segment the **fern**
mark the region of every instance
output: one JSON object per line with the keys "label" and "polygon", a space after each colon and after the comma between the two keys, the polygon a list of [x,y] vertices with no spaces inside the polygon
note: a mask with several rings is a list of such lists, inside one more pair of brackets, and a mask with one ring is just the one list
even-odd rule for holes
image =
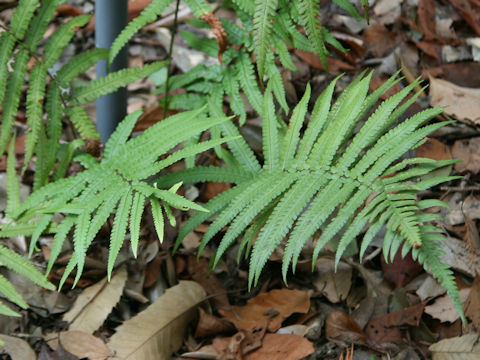
{"label": "fern", "polygon": [[[337,264],[349,245],[359,236],[366,225],[371,225],[365,234],[361,249],[362,255],[373,236],[384,226],[388,229],[384,244],[384,257],[392,259],[399,250],[404,255],[411,250],[414,257],[430,271],[447,290],[459,312],[463,315],[459,298],[452,272],[440,259],[443,237],[441,230],[427,224],[433,217],[425,215],[424,210],[442,203],[437,201],[417,200],[417,193],[429,187],[458,178],[452,176],[440,177],[417,181],[422,176],[453,162],[436,162],[426,159],[411,159],[394,164],[401,156],[414,147],[427,135],[449,122],[425,124],[440,113],[441,109],[424,110],[395,126],[400,116],[417,97],[413,96],[402,103],[413,88],[420,83],[415,82],[386,100],[368,117],[364,119],[382,94],[399,81],[395,76],[371,94],[367,95],[371,74],[361,74],[344,91],[335,103],[331,103],[335,79],[316,100],[312,115],[302,135],[302,130],[310,98],[310,87],[307,88],[302,99],[293,110],[286,133],[279,131],[270,83],[264,95],[262,107],[264,165],[261,171],[248,171],[249,177],[236,182],[236,186],[212,199],[204,206],[211,212],[194,214],[180,230],[176,245],[177,249],[186,234],[210,216],[217,216],[203,237],[200,250],[204,249],[214,236],[228,225],[214,259],[215,265],[229,246],[248,228],[241,246],[241,251],[252,243],[252,236],[258,235],[250,254],[249,286],[257,284],[262,270],[271,254],[290,232],[285,247],[282,270],[285,282],[291,264],[294,271],[302,249],[309,238],[320,232],[313,253],[313,265],[324,246],[330,242],[336,249]],[[186,170],[190,181],[201,180],[228,172],[228,167],[217,172],[199,167]],[[165,185],[179,179],[172,174],[158,180]],[[236,151],[232,152],[239,163],[240,159]],[[360,129],[354,133],[360,123]]]}
{"label": "fern", "polygon": [[257,58],[257,67],[261,82],[265,71],[265,65],[268,51],[272,28],[272,21],[278,5],[278,0],[272,0],[268,1],[264,0],[255,0],[254,32],[255,51]]}
{"label": "fern", "polygon": [[[73,228],[74,255],[71,259],[61,281],[61,287],[72,270],[77,267],[76,283],[79,279],[82,271],[87,249],[110,214],[116,214],[111,234],[108,264],[108,277],[112,273],[117,255],[123,243],[129,221],[132,234],[132,248],[136,255],[139,233],[139,225],[145,199],[149,198],[154,210],[154,217],[159,237],[163,229],[160,199],[168,215],[171,206],[182,209],[193,209],[203,211],[203,207],[191,202],[176,194],[178,186],[168,190],[162,190],[147,183],[146,180],[153,174],[173,163],[197,152],[206,150],[226,140],[233,140],[233,138],[202,142],[175,152],[164,160],[158,160],[161,155],[174,148],[181,142],[227,120],[223,117],[214,119],[201,116],[203,109],[176,115],[156,124],[134,139],[128,140],[128,136],[141,113],[137,112],[130,115],[120,124],[105,146],[105,156],[100,163],[94,158],[84,156],[80,160],[87,165],[87,169],[75,176],[52,183],[35,192],[11,214],[17,218],[18,225],[5,225],[0,232],[0,236],[10,236],[16,228],[34,224],[30,231],[32,235],[31,250],[40,234],[45,231],[51,231],[50,221],[54,213],[65,213],[66,217],[53,229],[57,230],[48,267],[50,270],[68,233]],[[160,142],[161,146],[151,146]]]}

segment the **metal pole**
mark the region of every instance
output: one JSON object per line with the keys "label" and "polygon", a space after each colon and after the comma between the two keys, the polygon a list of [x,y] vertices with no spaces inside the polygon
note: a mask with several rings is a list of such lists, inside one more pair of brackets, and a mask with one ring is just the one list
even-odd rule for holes
{"label": "metal pole", "polygon": [[[127,24],[128,20],[128,0],[96,0],[95,7],[95,20],[96,24],[95,37],[96,47],[109,49],[114,40]],[[121,88],[116,92],[99,98],[96,102],[96,113],[97,129],[100,135],[102,143],[105,143],[113,132],[120,121],[126,116],[127,110],[127,88]],[[116,71],[128,67],[127,47],[125,46],[111,65],[109,71],[107,71],[107,60],[101,60],[97,63],[96,70],[97,78],[103,77],[109,72]]]}

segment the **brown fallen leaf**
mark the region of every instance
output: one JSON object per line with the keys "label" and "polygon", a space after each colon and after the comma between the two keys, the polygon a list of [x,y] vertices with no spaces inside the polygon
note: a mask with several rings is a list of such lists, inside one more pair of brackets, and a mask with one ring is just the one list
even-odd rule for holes
{"label": "brown fallen leaf", "polygon": [[425,157],[430,158],[436,160],[443,160],[452,159],[452,156],[450,150],[446,145],[439,141],[433,138],[427,138],[427,140],[420,146],[416,149],[416,157]]}
{"label": "brown fallen leaf", "polygon": [[228,298],[226,289],[220,281],[210,269],[208,262],[204,257],[197,260],[196,256],[188,256],[188,261],[187,265],[188,271],[192,279],[198,283],[204,288],[208,295],[213,296],[212,301],[216,308],[222,308],[229,307],[230,305]]}
{"label": "brown fallen leaf", "polygon": [[65,350],[62,346],[58,346],[56,350],[50,350],[48,346],[46,344],[42,344],[42,345],[38,358],[38,360],[79,360],[79,357],[76,356],[72,354]]}
{"label": "brown fallen leaf", "polygon": [[36,356],[35,352],[31,349],[30,345],[24,340],[17,337],[10,336],[2,334],[0,334],[0,338],[4,345],[0,345],[0,353],[5,353],[10,356],[11,360],[35,360]]}
{"label": "brown fallen leaf", "polygon": [[60,332],[57,338],[47,341],[49,346],[56,350],[61,346],[66,351],[80,358],[87,358],[90,360],[104,360],[111,356],[111,352],[102,340],[90,334],[80,331],[74,330],[70,331]]}
{"label": "brown fallen leaf", "polygon": [[224,333],[232,332],[235,330],[231,323],[223,319],[219,318],[212,314],[206,312],[201,308],[199,308],[200,315],[196,329],[195,334],[195,338],[200,338],[219,334]]}
{"label": "brown fallen leaf", "polygon": [[56,8],[58,14],[64,16],[76,16],[83,15],[84,13],[82,9],[78,6],[73,5],[69,4],[64,4],[57,6],[57,10]]}
{"label": "brown fallen leaf", "polygon": [[326,320],[325,331],[328,339],[344,347],[348,346],[353,343],[356,344],[366,344],[366,339],[365,335],[360,327],[353,318],[344,312],[334,310],[331,311]]}
{"label": "brown fallen leaf", "polygon": [[[267,333],[263,338],[261,345],[258,349],[248,353],[238,360],[270,360],[274,359],[289,360],[301,360],[314,352],[314,346],[310,341],[300,336],[288,334],[271,334]],[[214,346],[219,354],[227,348],[224,347],[230,344],[229,340],[219,339],[214,339]]]}
{"label": "brown fallen leaf", "polygon": [[383,24],[372,24],[366,28],[363,33],[363,39],[366,50],[376,57],[383,57],[389,52],[393,50],[397,44],[397,34],[388,30]]}
{"label": "brown fallen leaf", "polygon": [[205,191],[203,195],[203,196],[206,201],[210,200],[217,195],[231,188],[231,184],[230,183],[218,182],[207,182]]}
{"label": "brown fallen leaf", "polygon": [[471,290],[465,302],[464,307],[465,314],[467,318],[471,320],[473,326],[477,331],[480,330],[480,275],[477,275],[475,278],[471,288]]}
{"label": "brown fallen leaf", "polygon": [[470,172],[477,175],[480,171],[480,137],[476,137],[476,138],[457,140],[454,144],[452,148],[452,154],[454,158],[462,160],[462,161],[455,164],[454,165],[455,170],[461,173]]}
{"label": "brown fallen leaf", "polygon": [[[460,316],[449,296],[446,294],[436,299],[434,303],[430,305],[425,307],[425,313],[429,314],[434,318],[438,319],[442,322],[448,322],[452,323],[459,319]],[[471,291],[471,288],[464,288],[459,291],[460,299],[462,304],[467,300],[468,296]]]}
{"label": "brown fallen leaf", "polygon": [[430,105],[439,107],[446,106],[445,113],[454,117],[461,121],[477,125],[480,124],[480,89],[463,87],[459,86],[447,81],[430,77],[429,76],[430,86]]}
{"label": "brown fallen leaf", "polygon": [[124,360],[147,359],[165,360],[169,358],[172,352],[178,349],[182,344],[185,331],[195,315],[195,307],[204,300],[206,295],[205,291],[198,283],[191,281],[182,281],[177,285],[170,288],[152,304],[146,309],[116,328],[116,332],[110,339],[108,346],[118,357]]}
{"label": "brown fallen leaf", "polygon": [[476,360],[480,358],[480,334],[471,333],[461,336],[442,340],[430,346],[429,349],[432,352],[433,360],[453,360],[457,359],[468,360]]}
{"label": "brown fallen leaf", "polygon": [[[152,108],[146,109],[139,119],[138,119],[133,131],[143,131],[152,126],[163,119],[164,111],[163,107],[158,106]],[[169,117],[179,112],[175,110],[167,110],[166,116]]]}
{"label": "brown fallen leaf", "polygon": [[480,35],[480,3],[467,0],[449,0],[450,4],[459,11],[462,17],[469,26],[475,31],[477,35]]}
{"label": "brown fallen leaf", "polygon": [[418,326],[421,317],[425,307],[425,303],[422,302],[404,309],[391,313],[385,315],[371,321],[367,325],[365,331],[369,344],[372,344],[378,347],[388,343],[401,344],[403,340],[402,334],[398,326],[407,325]]}
{"label": "brown fallen leaf", "polygon": [[96,284],[85,289],[78,297],[73,306],[63,317],[64,321],[70,322],[69,330],[79,330],[91,334],[101,326],[119,300],[124,288],[127,278],[127,273],[126,269],[122,267],[119,271],[116,272],[109,283],[106,277]]}
{"label": "brown fallen leaf", "polygon": [[[325,70],[325,69],[320,59],[317,54],[310,52],[305,51],[298,49],[294,50],[294,52],[298,57],[309,65],[316,69]],[[327,57],[327,63],[329,68],[329,72],[333,74],[339,74],[344,71],[350,70],[354,70],[355,67],[341,60],[335,58]]]}
{"label": "brown fallen leaf", "polygon": [[213,342],[213,346],[219,355],[217,359],[220,360],[244,360],[244,356],[262,346],[262,341],[266,333],[266,327],[267,323],[265,322],[263,327],[250,331],[242,330],[230,338],[216,338]]}
{"label": "brown fallen leaf", "polygon": [[437,38],[435,31],[435,9],[436,5],[434,0],[419,0],[417,7],[417,17],[418,23],[420,30],[423,34],[426,41],[433,40]]}
{"label": "brown fallen leaf", "polygon": [[317,260],[316,269],[319,275],[315,277],[313,283],[314,287],[324,295],[331,303],[337,303],[345,300],[350,290],[352,282],[352,276],[353,270],[351,266],[344,262],[339,262],[337,269],[335,269],[335,259],[323,257]]}
{"label": "brown fallen leaf", "polygon": [[424,269],[418,262],[414,261],[412,257],[410,251],[403,259],[399,250],[395,256],[393,262],[386,263],[384,257],[385,256],[381,256],[381,261],[382,269],[384,273],[384,278],[389,281],[395,284],[395,288],[399,288],[404,286],[410,282],[417,275]]}
{"label": "brown fallen leaf", "polygon": [[422,70],[422,77],[426,79],[429,75],[434,78],[439,78],[454,83],[459,86],[470,88],[476,88],[480,87],[480,77],[476,75],[480,73],[480,63],[476,62],[462,62],[458,63],[444,64],[437,67],[430,67]]}
{"label": "brown fallen leaf", "polygon": [[249,300],[245,306],[232,306],[228,309],[220,309],[219,312],[235,325],[237,329],[249,331],[262,326],[267,320],[269,332],[273,332],[279,329],[283,321],[293,313],[307,313],[310,307],[310,298],[306,291],[284,289],[278,290],[273,290],[269,292],[261,294],[254,298]]}

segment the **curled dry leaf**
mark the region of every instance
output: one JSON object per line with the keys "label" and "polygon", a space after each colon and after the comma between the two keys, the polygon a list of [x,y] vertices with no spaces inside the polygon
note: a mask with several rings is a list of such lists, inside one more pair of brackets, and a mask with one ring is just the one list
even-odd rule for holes
{"label": "curled dry leaf", "polygon": [[36,355],[27,342],[19,338],[2,334],[0,334],[0,340],[3,341],[3,345],[0,345],[0,354],[4,352],[9,355],[12,360],[36,360]]}
{"label": "curled dry leaf", "polygon": [[454,360],[458,359],[467,360],[476,360],[480,358],[480,334],[471,333],[466,335],[442,340],[430,346],[429,349],[432,352],[433,360]]}
{"label": "curled dry leaf", "polygon": [[330,312],[327,318],[325,327],[326,337],[330,340],[343,346],[349,345],[353,343],[358,344],[366,344],[366,339],[365,335],[360,327],[353,318],[344,312],[334,310]]}
{"label": "curled dry leaf", "polygon": [[450,82],[443,80],[429,77],[430,85],[430,102],[431,106],[438,107],[446,106],[445,113],[455,117],[459,120],[467,123],[480,124],[480,89],[474,88],[470,88],[458,86]]}
{"label": "curled dry leaf", "polygon": [[393,343],[398,344],[402,343],[403,339],[399,326],[406,325],[418,326],[421,317],[425,307],[425,303],[422,302],[404,309],[388,314],[373,320],[368,323],[365,330],[367,337],[369,343],[377,346],[389,343]]}
{"label": "curled dry leaf", "polygon": [[273,332],[279,329],[284,319],[295,313],[307,313],[310,307],[310,300],[307,292],[298,290],[290,290],[285,288],[280,290],[273,290],[269,292],[261,294],[254,298],[249,300],[245,306],[232,306],[227,310],[222,309],[218,311],[235,325],[238,330],[252,330],[262,326],[267,320],[269,332]]}
{"label": "curled dry leaf", "polygon": [[127,271],[122,267],[113,277],[109,283],[106,277],[96,284],[85,289],[78,297],[74,305],[63,317],[64,321],[70,322],[69,330],[79,330],[91,334],[101,326],[119,300],[124,288],[127,278]]}
{"label": "curled dry leaf", "polygon": [[227,35],[219,18],[214,15],[212,11],[209,13],[204,14],[199,18],[208,23],[212,31],[216,37],[219,46],[218,59],[222,64],[222,57],[228,45]]}
{"label": "curled dry leaf", "polygon": [[204,289],[194,281],[182,281],[177,285],[168,289],[157,301],[141,312],[118,327],[115,334],[110,338],[109,348],[116,354],[117,358],[125,360],[143,359],[147,360],[152,359],[159,360],[168,359],[173,351],[177,350],[182,344],[185,331],[195,314],[195,307],[205,299],[206,294]]}

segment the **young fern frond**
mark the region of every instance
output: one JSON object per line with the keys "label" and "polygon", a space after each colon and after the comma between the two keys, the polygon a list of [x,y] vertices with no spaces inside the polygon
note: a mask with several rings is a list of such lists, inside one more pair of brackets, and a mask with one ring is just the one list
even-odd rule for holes
{"label": "young fern frond", "polygon": [[[287,131],[282,137],[278,131],[271,86],[267,86],[261,107],[264,165],[260,171],[250,172],[250,178],[237,182],[236,186],[212,199],[205,206],[211,213],[193,215],[180,230],[176,248],[186,234],[210,216],[217,216],[204,235],[199,251],[203,250],[214,236],[228,226],[214,258],[215,265],[229,246],[248,228],[253,228],[242,244],[242,249],[251,243],[251,231],[258,235],[250,253],[249,286],[256,284],[269,257],[290,232],[285,247],[282,271],[286,282],[290,263],[294,271],[302,249],[307,241],[319,231],[319,237],[314,247],[312,264],[315,264],[322,248],[329,243],[336,248],[337,264],[348,246],[359,237],[367,224],[371,225],[365,235],[361,250],[362,254],[375,234],[384,226],[388,229],[384,245],[384,256],[391,260],[400,250],[404,256],[411,249],[421,263],[431,271],[437,271],[434,275],[449,292],[457,309],[462,312],[451,270],[440,261],[440,250],[427,250],[441,248],[437,240],[443,238],[439,230],[427,224],[434,218],[422,211],[438,204],[434,202],[424,202],[417,200],[417,194],[424,189],[457,178],[452,176],[438,177],[417,181],[422,176],[453,162],[436,162],[426,159],[411,159],[395,164],[405,153],[416,146],[426,136],[449,122],[425,124],[440,113],[442,109],[427,109],[396,125],[397,120],[414,100],[415,96],[401,104],[418,82],[413,83],[386,100],[370,115],[364,119],[383,93],[399,81],[395,75],[379,89],[367,95],[371,74],[361,74],[344,91],[334,104],[330,105],[336,79],[317,99],[312,115],[302,135],[302,129],[310,98],[309,86],[292,113]],[[187,170],[193,177],[202,173],[202,168]],[[179,179],[169,175],[160,181]],[[233,155],[239,161],[239,154],[232,150]],[[428,249],[422,250],[426,242]]]}

